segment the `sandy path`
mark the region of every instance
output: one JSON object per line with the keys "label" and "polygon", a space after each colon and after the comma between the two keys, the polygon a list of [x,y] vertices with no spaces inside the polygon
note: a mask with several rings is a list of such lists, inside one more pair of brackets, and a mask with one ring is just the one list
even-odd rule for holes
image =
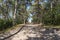
{"label": "sandy path", "polygon": [[[32,26],[29,25],[29,26],[24,27],[20,32],[13,36],[13,37],[11,37],[12,39],[10,39],[10,40],[60,40],[60,30],[57,31],[52,29],[45,29],[45,28],[36,27],[32,25]],[[9,40],[9,39],[8,40]]]}
{"label": "sandy path", "polygon": [[33,30],[34,27],[30,26],[28,27],[26,27],[21,30],[17,35],[13,35],[15,36],[11,39],[14,40],[25,40],[29,38],[27,37],[40,37],[38,33]]}

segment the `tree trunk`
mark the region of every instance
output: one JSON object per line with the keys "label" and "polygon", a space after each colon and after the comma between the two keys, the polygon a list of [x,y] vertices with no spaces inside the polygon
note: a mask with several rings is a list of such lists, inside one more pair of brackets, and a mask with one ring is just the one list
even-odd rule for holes
{"label": "tree trunk", "polygon": [[24,25],[25,23],[25,18],[24,20]]}
{"label": "tree trunk", "polygon": [[13,16],[13,25],[17,24],[15,22],[16,18],[17,6],[17,0],[15,2],[15,8]]}

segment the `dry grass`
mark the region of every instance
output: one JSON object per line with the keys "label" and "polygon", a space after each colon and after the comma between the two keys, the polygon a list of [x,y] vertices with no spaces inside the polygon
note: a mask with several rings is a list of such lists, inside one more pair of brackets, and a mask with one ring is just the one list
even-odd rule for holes
{"label": "dry grass", "polygon": [[43,27],[47,28],[60,28],[60,25],[55,26],[57,25],[54,26],[50,25],[46,26]]}

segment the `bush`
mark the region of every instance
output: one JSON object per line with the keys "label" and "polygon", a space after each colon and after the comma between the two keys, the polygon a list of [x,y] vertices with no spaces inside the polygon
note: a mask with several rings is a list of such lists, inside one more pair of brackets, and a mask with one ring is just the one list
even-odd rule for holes
{"label": "bush", "polygon": [[16,24],[22,24],[23,22],[23,20],[19,19],[17,19],[16,22]]}
{"label": "bush", "polygon": [[13,26],[12,20],[4,20],[0,19],[0,30],[3,30],[9,28]]}

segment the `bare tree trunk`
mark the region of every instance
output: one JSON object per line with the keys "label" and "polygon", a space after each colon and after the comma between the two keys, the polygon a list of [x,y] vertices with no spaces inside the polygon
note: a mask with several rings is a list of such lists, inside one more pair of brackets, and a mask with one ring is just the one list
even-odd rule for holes
{"label": "bare tree trunk", "polygon": [[[24,15],[24,25],[26,22],[25,23],[26,20],[26,15]],[[26,4],[24,0],[25,6],[25,13],[27,13],[26,10]]]}
{"label": "bare tree trunk", "polygon": [[[53,6],[53,5],[52,1],[50,5],[51,7],[51,16],[53,14],[52,12],[53,8],[52,10]],[[53,24],[53,21],[50,22]],[[52,16],[51,17],[52,19]]]}
{"label": "bare tree trunk", "polygon": [[52,8],[53,6],[51,2],[51,4],[51,10],[52,12]]}
{"label": "bare tree trunk", "polygon": [[44,25],[43,20],[43,10],[41,9],[42,10],[41,13],[40,22],[40,26],[43,26]]}
{"label": "bare tree trunk", "polygon": [[17,24],[15,23],[16,17],[17,5],[17,0],[15,2],[15,8],[13,16],[13,25]]}
{"label": "bare tree trunk", "polygon": [[25,23],[25,18],[24,20],[24,25]]}

